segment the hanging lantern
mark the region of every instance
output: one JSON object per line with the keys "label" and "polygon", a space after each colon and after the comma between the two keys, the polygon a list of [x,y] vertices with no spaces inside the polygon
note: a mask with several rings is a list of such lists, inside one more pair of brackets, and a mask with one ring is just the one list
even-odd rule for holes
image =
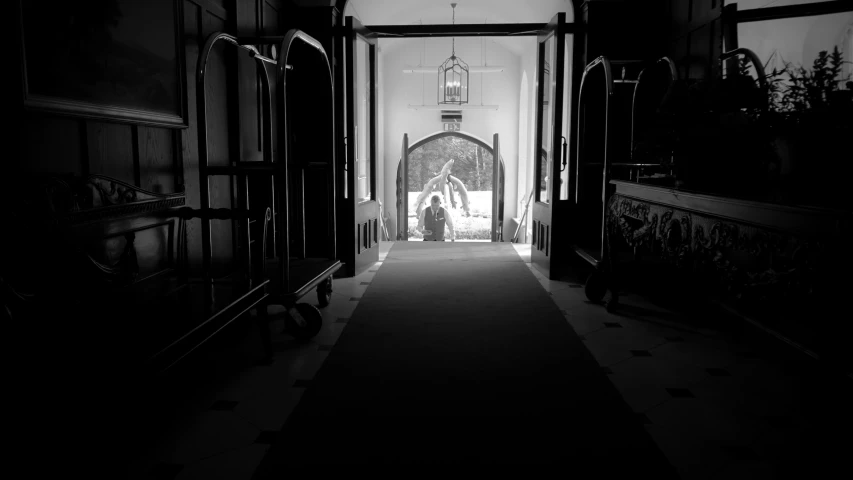
{"label": "hanging lantern", "polygon": [[455,104],[459,105],[468,103],[468,94],[469,72],[468,65],[459,58],[453,55],[444,62],[439,68],[439,80],[440,96],[438,104]]}
{"label": "hanging lantern", "polygon": [[[467,63],[455,55],[455,38],[453,38],[453,47],[451,56],[442,63],[438,70],[439,93],[438,104],[451,104],[460,105],[468,103],[469,68]],[[452,3],[453,13],[453,23],[455,26],[455,9],[456,3]]]}

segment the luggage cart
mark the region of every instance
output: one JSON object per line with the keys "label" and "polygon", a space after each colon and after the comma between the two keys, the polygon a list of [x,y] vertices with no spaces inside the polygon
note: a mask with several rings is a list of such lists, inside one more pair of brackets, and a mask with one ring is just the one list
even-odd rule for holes
{"label": "luggage cart", "polygon": [[[649,131],[658,124],[652,120],[666,95],[678,79],[674,62],[667,57],[662,57],[640,71],[633,89],[630,114],[630,162],[612,162],[612,179],[655,184],[674,184],[673,144],[660,137],[657,142],[650,142],[656,133]],[[603,257],[606,253],[609,279],[607,283],[612,295],[607,307],[610,312],[618,306],[619,298],[617,286],[622,276],[617,269],[623,260],[611,245],[610,230],[605,226]],[[643,220],[623,214],[621,219],[638,227],[642,226]],[[637,261],[637,246],[628,255],[633,261]],[[592,292],[593,296],[603,294],[600,279],[596,291]],[[655,172],[650,175],[644,175],[650,172]],[[605,224],[607,221],[605,209]],[[660,81],[665,78],[665,83]]]}
{"label": "luggage cart", "polygon": [[[579,226],[574,233],[574,241],[571,247],[578,256],[593,268],[586,281],[585,294],[590,301],[600,303],[609,288],[613,297],[607,305],[609,310],[618,303],[618,296],[608,269],[608,252],[606,246],[606,227],[605,223],[606,205],[612,191],[610,181],[613,164],[626,165],[630,163],[630,145],[631,111],[637,79],[636,71],[643,64],[640,60],[622,60],[612,61],[601,55],[585,67],[580,84],[577,129],[577,153],[576,157],[574,223]],[[611,68],[615,65],[621,67],[621,78],[614,81]],[[595,76],[594,88],[591,80]]]}
{"label": "luggage cart", "polygon": [[[618,179],[677,188],[675,170],[678,166],[672,159],[674,145],[670,142],[664,142],[645,148],[638,148],[638,143],[648,132],[649,125],[653,125],[652,118],[654,113],[658,112],[666,97],[676,88],[679,81],[677,70],[673,61],[667,57],[662,57],[641,71],[634,92],[631,127],[631,163],[612,165],[628,167],[630,171],[628,177]],[[612,309],[618,305],[618,292],[613,287],[624,274],[624,270],[620,272],[622,261],[617,251],[611,248],[608,230],[604,234],[609,280],[603,288],[599,277],[598,289],[611,287],[613,298],[608,304],[608,309]],[[765,73],[758,57],[750,50],[740,48],[722,53],[719,60],[721,63],[741,55],[745,56],[752,64],[756,71],[758,84],[757,92],[765,92],[767,87]],[[623,213],[620,219],[632,225],[635,229],[643,226],[643,220]],[[644,176],[643,171],[648,169],[666,172],[657,177],[668,181],[659,182],[655,181],[656,176]],[[636,245],[625,258],[630,258],[634,263],[640,261]],[[767,96],[761,95],[757,106],[766,112],[767,106]],[[669,161],[663,163],[655,161],[667,157]],[[672,121],[667,128],[677,128]]]}
{"label": "luggage cart", "polygon": [[[237,37],[221,32],[210,34],[198,58],[197,83],[197,104],[201,206],[187,217],[201,219],[203,280],[206,285],[213,285],[211,219],[232,220],[233,257],[240,273],[231,279],[251,289],[264,288],[266,295],[258,310],[267,356],[271,355],[271,341],[269,335],[267,305],[276,304],[286,307],[285,325],[289,333],[301,340],[311,339],[322,327],[322,315],[314,305],[297,302],[315,288],[319,305],[324,308],[331,302],[332,276],[342,265],[336,258],[334,207],[334,154],[330,147],[328,157],[312,163],[310,168],[324,170],[329,185],[320,190],[330,197],[322,200],[333,210],[325,217],[331,240],[317,242],[323,252],[313,257],[306,256],[306,243],[310,235],[305,229],[305,212],[295,210],[305,208],[306,190],[304,170],[309,167],[293,165],[287,106],[287,74],[295,68],[287,62],[291,47],[297,39],[317,51],[326,67],[321,77],[328,76],[330,101],[333,94],[332,78],[327,55],[318,41],[298,30],[292,29],[283,37]],[[256,59],[261,80],[262,105],[263,161],[232,160],[228,166],[209,165],[205,75],[207,61],[214,46],[219,40],[237,47]],[[231,208],[212,208],[209,180],[218,176],[229,178]],[[270,76],[275,79],[277,101],[274,110]],[[257,46],[269,46],[270,56],[263,55]],[[329,109],[328,121],[330,130],[333,124],[333,110]],[[210,303],[213,289],[206,290],[206,303]],[[278,136],[274,137],[273,111],[275,115]],[[271,236],[274,249],[267,249],[267,241]],[[259,194],[249,187],[263,186]],[[318,232],[328,239],[328,232]]]}
{"label": "luggage cart", "polygon": [[[649,114],[657,110],[668,89],[678,80],[677,70],[673,61],[667,57],[663,57],[640,71],[633,93],[630,116],[630,163],[613,163],[614,171],[612,178],[637,182],[658,183],[654,179],[660,178],[662,183],[674,180],[673,145],[666,146],[642,144],[650,137]],[[666,76],[666,85],[662,87],[656,81]],[[647,175],[650,171],[655,173]],[[664,71],[664,75],[659,74]]]}

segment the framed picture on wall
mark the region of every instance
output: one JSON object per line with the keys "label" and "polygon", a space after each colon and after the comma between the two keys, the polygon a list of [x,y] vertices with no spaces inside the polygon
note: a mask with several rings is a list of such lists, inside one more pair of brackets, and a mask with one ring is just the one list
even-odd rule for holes
{"label": "framed picture on wall", "polygon": [[184,73],[181,0],[49,0],[39,1],[19,0],[22,48],[24,105],[28,109],[103,120],[183,129],[187,124]]}

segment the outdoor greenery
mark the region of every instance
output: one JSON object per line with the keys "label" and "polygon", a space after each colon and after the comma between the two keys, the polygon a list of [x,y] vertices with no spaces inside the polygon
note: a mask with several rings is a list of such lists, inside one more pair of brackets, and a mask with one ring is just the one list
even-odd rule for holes
{"label": "outdoor greenery", "polygon": [[[409,168],[408,183],[409,197],[408,208],[409,212],[408,225],[409,238],[415,240],[423,238],[422,234],[416,231],[417,221],[415,206],[416,199],[428,182],[439,174],[443,166],[450,160],[455,160],[449,174],[462,182],[467,192],[471,216],[467,217],[461,214],[462,210],[461,198],[457,190],[453,190],[453,198],[442,198],[442,205],[452,215],[457,240],[489,240],[491,235],[491,199],[493,183],[492,178],[493,158],[491,152],[479,145],[464,138],[449,135],[428,142],[413,150],[409,156]],[[435,185],[433,191],[440,194],[441,190],[440,185]],[[452,209],[455,200],[456,210]]]}
{"label": "outdoor greenery", "polygon": [[[853,79],[842,74],[844,65],[842,52],[837,48],[821,52],[810,67],[783,62],[783,67],[764,72],[765,88],[760,87],[753,65],[746,56],[740,58],[736,69],[721,78],[683,79],[673,83],[654,115],[645,122],[655,134],[646,142],[661,151],[672,150],[676,173],[676,188],[792,205],[830,206],[838,202],[850,173],[850,163],[845,157],[853,129]],[[768,65],[776,58],[774,53],[761,67]]]}
{"label": "outdoor greenery", "polygon": [[[766,102],[767,110],[752,108],[750,121],[771,152],[768,158],[772,173],[777,179],[775,200],[787,203],[832,206],[840,199],[844,181],[850,177],[849,159],[850,137],[853,132],[853,77],[842,75],[844,62],[842,53],[837,46],[831,51],[820,51],[810,68],[782,60],[783,67],[767,71],[767,67],[776,57],[776,52],[764,63],[766,88],[758,93]],[[743,61],[739,73],[747,79],[754,75]]]}
{"label": "outdoor greenery", "polygon": [[[823,114],[822,117],[849,108],[853,93],[853,78],[849,77],[845,78],[841,77],[844,62],[842,53],[836,45],[832,52],[821,51],[810,69],[783,60],[783,69],[775,68],[770,72],[766,72],[767,65],[776,57],[775,51],[764,65],[767,84],[767,92],[770,111],[779,114]],[[741,74],[749,75],[749,67],[742,60]]]}
{"label": "outdoor greenery", "polygon": [[[463,216],[461,205],[457,196],[457,208],[453,209],[449,200],[443,199],[442,204],[452,217],[457,240],[489,240],[491,236],[491,191],[482,191],[480,192],[469,192],[470,209],[471,217]],[[408,227],[409,239],[418,240],[423,238],[422,234],[416,231],[418,220],[413,206],[419,192],[409,192]],[[440,192],[434,192],[440,196]]]}
{"label": "outdoor greenery", "polygon": [[409,154],[409,169],[408,188],[410,192],[420,192],[428,181],[438,175],[445,164],[451,160],[455,161],[451,169],[451,175],[459,179],[468,191],[492,191],[492,167],[493,163],[492,154],[477,144],[465,139],[453,136],[447,136],[425,143]]}

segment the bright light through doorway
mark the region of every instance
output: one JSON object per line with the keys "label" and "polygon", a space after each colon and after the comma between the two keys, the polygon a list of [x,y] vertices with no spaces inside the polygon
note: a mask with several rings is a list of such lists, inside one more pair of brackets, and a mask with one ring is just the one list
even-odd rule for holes
{"label": "bright light through doorway", "polygon": [[[446,136],[426,143],[412,151],[409,156],[408,195],[408,235],[410,240],[423,240],[423,235],[417,231],[418,215],[424,209],[429,207],[430,196],[438,194],[442,199],[441,204],[452,218],[457,241],[490,241],[492,220],[492,167],[493,161],[492,154],[480,145],[462,138],[451,136]],[[430,183],[450,160],[454,160],[450,170],[450,176],[460,180],[441,187],[438,182]],[[429,185],[429,191],[424,195],[424,188]]]}

